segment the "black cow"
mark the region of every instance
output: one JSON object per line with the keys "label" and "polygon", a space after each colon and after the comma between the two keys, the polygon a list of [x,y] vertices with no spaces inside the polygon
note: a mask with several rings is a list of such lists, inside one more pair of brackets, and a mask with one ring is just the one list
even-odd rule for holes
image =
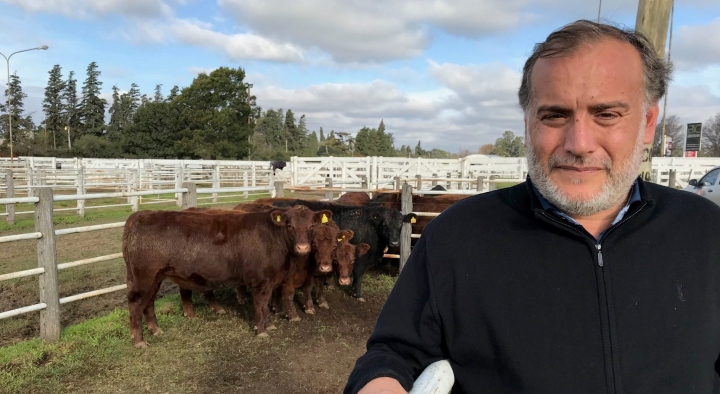
{"label": "black cow", "polygon": [[356,260],[353,269],[353,288],[355,296],[359,301],[364,302],[362,290],[362,279],[367,269],[381,262],[386,248],[399,245],[402,223],[409,223],[413,219],[417,220],[417,216],[413,212],[404,216],[397,210],[383,207],[347,206],[326,202],[307,200],[288,200],[283,201],[274,201],[273,206],[284,207],[299,205],[304,205],[314,211],[327,210],[332,211],[333,219],[340,229],[354,231],[353,241],[356,244],[365,243],[371,246],[367,253]]}
{"label": "black cow", "polygon": [[271,170],[273,171],[273,175],[275,175],[275,173],[276,169],[283,170],[287,165],[288,164],[284,161],[276,160],[272,161],[271,160],[270,166],[271,164]]}

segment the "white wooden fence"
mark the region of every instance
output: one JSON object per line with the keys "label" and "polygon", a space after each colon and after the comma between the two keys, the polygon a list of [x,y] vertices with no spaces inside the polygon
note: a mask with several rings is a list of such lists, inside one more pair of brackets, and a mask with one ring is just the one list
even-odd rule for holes
{"label": "white wooden fence", "polygon": [[[8,198],[0,199],[0,204],[35,203],[35,232],[0,237],[0,243],[22,240],[35,239],[37,243],[38,268],[8,273],[0,275],[0,282],[30,276],[39,276],[39,303],[7,311],[0,312],[0,319],[7,318],[40,310],[40,337],[48,341],[57,341],[60,335],[60,305],[108,293],[126,289],[126,283],[88,292],[60,298],[58,288],[58,271],[89,264],[121,258],[123,253],[115,253],[61,264],[57,264],[56,246],[55,241],[57,236],[74,233],[86,232],[123,227],[125,222],[120,222],[55,230],[53,223],[53,205],[54,201],[83,200],[112,197],[129,197],[134,198],[155,193],[151,191],[138,191],[111,193],[77,195],[53,195],[53,189],[46,187],[37,189],[34,197]],[[197,205],[197,194],[262,192],[275,194],[274,188],[269,186],[224,188],[213,188],[197,189],[195,183],[185,181],[180,188],[166,190],[170,193],[180,193],[181,206],[185,208]]]}

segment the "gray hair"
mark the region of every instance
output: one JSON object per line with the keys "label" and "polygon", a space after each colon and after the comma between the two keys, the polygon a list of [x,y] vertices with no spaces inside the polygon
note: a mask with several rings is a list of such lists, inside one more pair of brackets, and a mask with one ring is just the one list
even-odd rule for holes
{"label": "gray hair", "polygon": [[646,108],[659,100],[665,93],[671,77],[673,67],[671,63],[659,57],[647,37],[643,34],[632,29],[623,29],[607,24],[596,23],[588,20],[578,20],[559,29],[550,34],[544,42],[535,45],[533,52],[524,65],[522,81],[518,94],[520,106],[526,114],[529,110],[531,98],[531,76],[533,68],[538,59],[562,56],[570,54],[583,45],[600,41],[605,38],[611,38],[628,43],[636,49],[641,58],[643,66],[644,92],[644,104]]}

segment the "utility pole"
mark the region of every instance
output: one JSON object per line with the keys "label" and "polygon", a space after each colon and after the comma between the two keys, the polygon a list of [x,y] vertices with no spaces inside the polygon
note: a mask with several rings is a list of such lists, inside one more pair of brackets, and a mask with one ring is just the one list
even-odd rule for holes
{"label": "utility pole", "polygon": [[[248,125],[250,125],[251,121],[251,99],[250,90],[253,86],[253,84],[248,83],[247,86],[247,101],[249,109],[248,116]],[[251,137],[253,133],[251,129],[248,138],[248,160],[251,160]]]}
{"label": "utility pole", "polygon": [[[673,4],[673,0],[639,0],[635,29],[640,32],[646,35],[652,44],[658,56],[664,58],[671,10]],[[651,162],[652,154],[652,143],[645,146],[643,162],[640,168],[640,177],[644,180],[649,182],[652,178],[652,166]]]}

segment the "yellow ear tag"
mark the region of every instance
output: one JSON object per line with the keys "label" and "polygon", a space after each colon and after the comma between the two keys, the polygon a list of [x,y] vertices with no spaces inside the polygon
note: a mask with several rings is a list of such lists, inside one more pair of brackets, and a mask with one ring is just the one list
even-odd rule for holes
{"label": "yellow ear tag", "polygon": [[338,242],[340,242],[345,238],[338,238]]}
{"label": "yellow ear tag", "polygon": [[281,215],[278,215],[276,218],[277,222],[281,222]]}
{"label": "yellow ear tag", "polygon": [[325,215],[327,214],[323,214],[322,216],[321,223],[328,223],[329,220],[327,216]]}
{"label": "yellow ear tag", "polygon": [[410,219],[410,223],[414,224],[414,222],[415,224],[417,220],[413,217]]}

